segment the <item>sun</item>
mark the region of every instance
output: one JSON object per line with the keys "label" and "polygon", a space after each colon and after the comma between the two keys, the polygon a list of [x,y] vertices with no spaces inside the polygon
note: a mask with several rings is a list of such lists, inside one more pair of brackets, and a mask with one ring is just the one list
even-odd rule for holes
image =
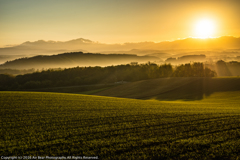
{"label": "sun", "polygon": [[209,38],[213,36],[215,29],[215,25],[213,21],[209,19],[201,19],[203,20],[199,20],[196,24],[195,29],[195,34],[196,34],[198,38]]}

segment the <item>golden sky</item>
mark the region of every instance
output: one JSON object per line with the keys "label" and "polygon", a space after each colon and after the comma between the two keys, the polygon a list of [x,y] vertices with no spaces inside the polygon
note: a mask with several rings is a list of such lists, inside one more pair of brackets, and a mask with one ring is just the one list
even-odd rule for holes
{"label": "golden sky", "polygon": [[22,43],[26,41],[36,41],[41,39],[45,40],[64,41],[80,38],[84,38],[103,43],[115,43],[134,42],[151,41],[158,42],[166,40],[174,40],[179,38],[196,37],[200,36],[196,32],[197,25],[202,21],[207,20],[214,25],[209,36],[214,37],[229,35],[240,37],[240,0],[150,0],[62,0],[0,0],[0,47]]}

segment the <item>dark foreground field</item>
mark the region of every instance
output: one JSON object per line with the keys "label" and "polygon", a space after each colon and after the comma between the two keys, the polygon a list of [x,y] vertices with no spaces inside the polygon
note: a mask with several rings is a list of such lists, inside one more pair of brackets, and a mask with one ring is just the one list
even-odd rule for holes
{"label": "dark foreground field", "polygon": [[216,92],[200,100],[188,101],[174,101],[142,100],[83,95],[78,94],[15,92],[0,92],[0,115],[1,133],[0,150],[1,156],[72,156],[98,156],[99,159],[197,159],[239,159],[240,147],[240,91],[229,91],[227,92]]}

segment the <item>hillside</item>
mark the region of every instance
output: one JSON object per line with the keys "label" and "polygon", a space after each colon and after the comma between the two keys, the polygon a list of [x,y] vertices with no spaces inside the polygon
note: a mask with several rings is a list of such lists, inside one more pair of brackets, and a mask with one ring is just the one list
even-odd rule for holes
{"label": "hillside", "polygon": [[145,101],[141,100],[70,94],[43,93],[23,92],[0,92],[0,119],[2,132],[0,134],[1,138],[0,149],[1,154],[5,156],[42,156],[46,158],[45,156],[80,156],[93,157],[101,159],[174,159],[179,156],[182,159],[237,159],[239,155],[240,136],[240,110],[239,105],[240,101],[239,92],[216,93],[200,101],[194,101],[182,102],[184,101],[164,102],[149,100]]}
{"label": "hillside", "polygon": [[12,90],[37,89],[44,88],[61,87],[81,85],[90,85],[103,84],[118,83],[121,81],[126,81],[130,82],[149,79],[167,77],[213,77],[216,75],[215,72],[206,67],[201,63],[186,64],[173,68],[170,64],[156,65],[158,64],[148,62],[144,64],[138,64],[134,63],[125,65],[121,65],[104,67],[94,66],[96,67],[77,67],[65,69],[50,69],[39,72],[38,71],[30,74],[20,75],[15,76],[4,74],[0,74],[0,90]]}
{"label": "hillside", "polygon": [[55,55],[47,56],[42,55],[26,58],[22,58],[11,61],[5,62],[4,64],[0,65],[0,68],[23,69],[29,69],[33,68],[37,69],[48,68],[67,68],[79,66],[107,66],[123,64],[128,64],[132,62],[147,63],[145,62],[152,61],[157,61],[159,58],[152,56],[139,56],[135,55],[119,54],[102,54],[77,52],[74,52],[70,53],[66,53]]}
{"label": "hillside", "polygon": [[170,100],[179,100],[177,99],[186,100],[199,100],[216,92],[240,91],[240,77],[232,78],[205,78],[183,77],[175,77],[170,78],[163,78],[148,80],[139,81],[125,84],[118,86],[102,91],[93,94],[104,96],[119,97],[129,98],[142,99],[147,99]]}

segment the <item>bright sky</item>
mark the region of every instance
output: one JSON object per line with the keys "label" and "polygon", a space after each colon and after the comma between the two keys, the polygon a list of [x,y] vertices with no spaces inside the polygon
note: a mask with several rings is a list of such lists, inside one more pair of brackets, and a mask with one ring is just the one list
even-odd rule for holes
{"label": "bright sky", "polygon": [[[196,37],[206,34],[202,37],[212,37],[230,35],[240,37],[240,0],[149,0],[0,0],[0,47],[22,43],[26,41],[48,40],[63,41],[80,38],[84,38],[103,43],[116,43],[133,42],[152,41],[157,42],[167,40],[174,40],[179,38]],[[201,33],[204,30],[199,31],[199,24],[203,25],[209,33]],[[200,23],[201,21],[209,21],[210,27]]]}

